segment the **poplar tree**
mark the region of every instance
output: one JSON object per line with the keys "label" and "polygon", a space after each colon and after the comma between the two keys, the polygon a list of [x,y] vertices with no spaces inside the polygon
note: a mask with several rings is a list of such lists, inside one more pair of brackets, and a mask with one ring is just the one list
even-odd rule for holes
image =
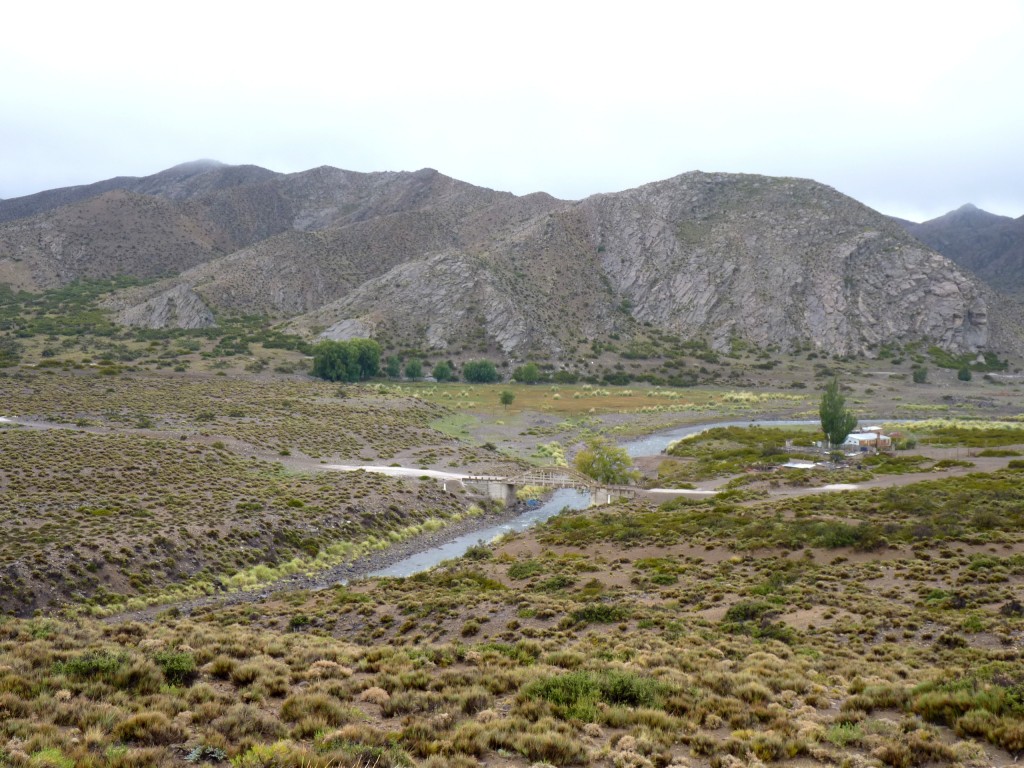
{"label": "poplar tree", "polygon": [[828,440],[831,447],[841,445],[857,424],[857,420],[853,412],[845,408],[845,399],[841,393],[838,377],[834,377],[828,385],[822,395],[819,411],[822,429]]}

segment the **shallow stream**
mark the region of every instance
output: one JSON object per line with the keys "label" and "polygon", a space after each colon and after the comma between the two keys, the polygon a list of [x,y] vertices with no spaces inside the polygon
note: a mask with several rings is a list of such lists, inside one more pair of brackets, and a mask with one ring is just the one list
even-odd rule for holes
{"label": "shallow stream", "polygon": [[[525,530],[558,514],[564,509],[584,509],[591,504],[590,494],[570,489],[559,489],[546,502],[505,523],[464,534],[442,545],[434,547],[401,560],[388,567],[367,574],[372,577],[407,577],[433,567],[444,561],[462,556],[470,547],[482,541],[489,542],[507,533]],[[677,428],[620,444],[632,458],[661,454],[672,442],[717,427],[737,426],[746,427],[757,425],[768,426],[797,426],[818,424],[818,420],[760,420],[756,421],[735,421],[706,423]]]}

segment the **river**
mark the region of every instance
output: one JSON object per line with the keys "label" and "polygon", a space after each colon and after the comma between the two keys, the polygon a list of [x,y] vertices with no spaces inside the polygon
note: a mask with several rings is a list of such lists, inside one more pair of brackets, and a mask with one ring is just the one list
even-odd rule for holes
{"label": "river", "polygon": [[[369,573],[369,577],[396,577],[403,578],[429,569],[445,561],[462,556],[470,547],[479,542],[489,542],[507,533],[525,530],[558,514],[564,509],[585,509],[591,504],[590,494],[570,489],[561,489],[554,492],[546,502],[505,523],[478,530],[458,537],[444,544],[413,555],[380,570]],[[749,427],[754,425],[775,426],[817,425],[819,421],[803,420],[763,420],[759,421],[737,421],[706,423],[676,428],[620,444],[632,458],[661,454],[672,442],[716,427],[733,426]]]}
{"label": "river", "polygon": [[470,547],[482,541],[489,542],[508,533],[525,530],[558,514],[564,509],[586,509],[590,504],[590,494],[572,489],[560,489],[555,491],[547,501],[507,522],[471,532],[458,537],[444,544],[410,556],[385,568],[369,573],[369,577],[406,577],[431,568],[444,561],[462,556]]}
{"label": "river", "polygon": [[821,424],[819,420],[756,420],[754,421],[733,421],[696,424],[656,433],[642,438],[622,443],[621,447],[625,448],[628,454],[632,458],[657,455],[665,451],[670,444],[683,438],[692,436],[716,427],[742,427],[761,426],[772,427],[795,426],[808,426]]}

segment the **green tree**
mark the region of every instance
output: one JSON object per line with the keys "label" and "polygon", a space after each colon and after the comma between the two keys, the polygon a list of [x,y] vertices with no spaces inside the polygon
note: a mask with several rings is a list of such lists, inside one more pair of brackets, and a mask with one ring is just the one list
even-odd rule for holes
{"label": "green tree", "polygon": [[819,411],[822,429],[832,447],[841,444],[855,427],[857,420],[853,413],[845,408],[845,399],[841,393],[838,378],[834,377],[827,386],[822,396]]}
{"label": "green tree", "polygon": [[453,379],[453,371],[451,366],[448,362],[441,361],[434,365],[432,369],[432,374],[435,379],[440,382],[448,381]]}
{"label": "green tree", "polygon": [[417,358],[412,358],[405,364],[405,377],[409,379],[420,379],[423,375],[422,361]]}
{"label": "green tree", "polygon": [[958,380],[968,382],[972,380],[972,372],[969,366],[965,365],[958,370]]}
{"label": "green tree", "polygon": [[353,339],[346,341],[336,341],[328,340],[318,343],[313,349],[314,360],[312,370],[313,375],[331,381],[344,381],[353,382],[376,376],[379,370],[380,347],[378,343],[369,339]]}
{"label": "green tree", "polygon": [[915,366],[912,371],[912,379],[914,383],[921,384],[925,383],[927,379],[927,368],[923,366]]}
{"label": "green tree", "polygon": [[513,373],[513,378],[518,382],[525,384],[535,384],[540,380],[541,374],[540,367],[536,364],[531,362],[515,369]]}
{"label": "green tree", "polygon": [[505,408],[507,411],[508,406],[515,400],[515,395],[513,391],[509,390],[502,390],[499,395],[499,401]]}
{"label": "green tree", "polygon": [[401,359],[397,356],[388,356],[386,363],[386,373],[389,379],[397,379],[401,377],[402,370]]}
{"label": "green tree", "polygon": [[312,371],[313,375],[330,381],[354,381],[358,379],[358,368],[355,366],[349,346],[344,342],[327,340],[319,343],[313,349],[313,362]]}
{"label": "green tree", "polygon": [[599,482],[617,485],[625,485],[639,478],[639,473],[632,469],[632,461],[626,450],[603,438],[595,437],[587,442],[587,447],[578,453],[574,461],[576,469]]}
{"label": "green tree", "polygon": [[377,342],[366,338],[355,338],[348,341],[355,357],[359,379],[369,379],[378,375],[380,368],[380,358],[381,348]]}
{"label": "green tree", "polygon": [[499,375],[493,362],[486,360],[467,361],[462,368],[463,376],[467,382],[476,383],[493,383],[499,381]]}

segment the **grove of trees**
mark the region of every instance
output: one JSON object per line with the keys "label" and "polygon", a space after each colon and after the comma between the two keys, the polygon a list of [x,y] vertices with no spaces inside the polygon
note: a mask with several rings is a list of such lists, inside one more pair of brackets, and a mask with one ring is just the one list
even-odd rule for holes
{"label": "grove of trees", "polygon": [[346,341],[336,341],[328,340],[318,343],[313,349],[313,375],[330,381],[341,381],[354,382],[371,378],[377,375],[379,371],[381,349],[378,343],[369,339],[357,338]]}

